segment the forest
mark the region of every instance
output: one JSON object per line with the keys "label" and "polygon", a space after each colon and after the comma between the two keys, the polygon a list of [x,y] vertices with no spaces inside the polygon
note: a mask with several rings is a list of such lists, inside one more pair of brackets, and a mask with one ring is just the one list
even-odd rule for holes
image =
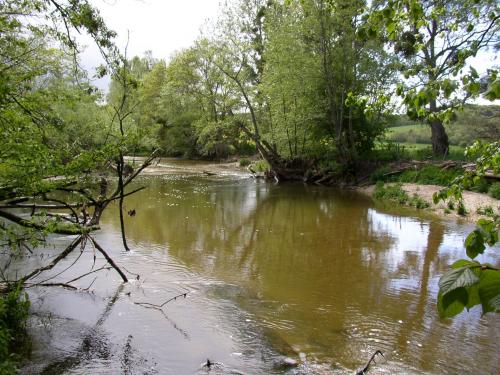
{"label": "forest", "polygon": [[[500,175],[500,111],[496,101],[500,98],[498,66],[474,67],[470,61],[483,54],[496,54],[500,47],[500,3],[496,0],[234,0],[222,6],[219,18],[207,25],[193,44],[166,58],[147,52],[142,56],[129,56],[115,44],[116,33],[109,29],[92,1],[84,0],[0,0],[0,129],[3,137],[0,152],[0,242],[2,249],[0,319],[0,373],[14,373],[21,354],[16,352],[26,328],[29,300],[23,289],[33,285],[58,286],[39,278],[76,249],[91,245],[126,282],[131,278],[94,235],[100,228],[102,214],[109,206],[118,205],[122,248],[129,250],[125,217],[136,215],[126,209],[127,198],[145,188],[134,185],[140,173],[160,156],[212,161],[239,160],[242,166],[260,159],[267,176],[279,182],[294,181],[327,186],[354,186],[366,180],[392,163],[419,158],[428,162],[455,159],[474,163],[474,169],[468,169],[435,196],[435,201],[453,199],[460,203],[463,191],[480,184],[484,175]],[[469,260],[457,260],[441,280],[437,314],[448,318],[479,304],[483,313],[500,311],[500,276],[497,267],[473,259],[498,242],[500,218],[497,212],[479,222],[464,242]],[[75,236],[58,255],[21,276],[8,269],[12,261],[47,245],[56,235]],[[82,67],[79,33],[91,36],[105,63],[92,73]],[[91,80],[102,76],[111,79],[107,93],[96,88]],[[143,156],[141,165],[129,165],[127,156]],[[411,151],[415,144],[425,144],[425,150]],[[489,106],[479,105],[478,101],[490,101]]]}

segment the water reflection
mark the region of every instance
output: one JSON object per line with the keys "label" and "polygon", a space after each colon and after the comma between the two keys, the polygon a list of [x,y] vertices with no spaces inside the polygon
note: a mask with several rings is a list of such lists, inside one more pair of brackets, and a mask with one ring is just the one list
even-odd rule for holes
{"label": "water reflection", "polygon": [[[136,209],[137,215],[126,222],[128,236],[143,253],[154,243],[187,269],[223,282],[222,287],[204,290],[214,305],[228,299],[235,303],[258,323],[268,340],[284,354],[304,353],[308,362],[332,364],[334,369],[359,367],[370,353],[380,348],[388,357],[387,368],[400,373],[453,373],[475,369],[480,373],[493,373],[500,370],[498,347],[495,343],[500,331],[500,323],[492,317],[480,318],[476,311],[449,322],[439,322],[435,308],[438,278],[454,258],[464,256],[462,246],[465,229],[451,223],[402,215],[399,211],[374,208],[370,201],[354,193],[301,185],[276,185],[247,180],[222,180],[192,177],[169,176],[144,179],[151,188],[130,198],[127,202],[127,209]],[[105,223],[118,231],[117,214],[105,217]],[[499,257],[487,259],[497,263]]]}

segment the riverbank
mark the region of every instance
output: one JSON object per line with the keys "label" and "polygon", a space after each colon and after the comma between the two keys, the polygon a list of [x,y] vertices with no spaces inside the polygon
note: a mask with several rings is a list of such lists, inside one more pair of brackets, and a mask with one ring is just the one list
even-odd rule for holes
{"label": "riverbank", "polygon": [[[479,219],[489,217],[484,213],[491,208],[495,212],[500,211],[500,201],[485,194],[468,191],[463,191],[463,200],[466,211],[466,215],[459,215],[456,209],[450,209],[446,202],[441,201],[436,204],[433,203],[433,194],[443,189],[443,186],[433,185],[427,185],[408,183],[402,183],[401,187],[411,198],[415,195],[429,204],[429,207],[424,209],[434,213],[442,217],[451,218],[460,218],[471,222],[475,222]],[[363,187],[356,188],[356,190],[372,197],[375,191],[375,185]]]}
{"label": "riverbank", "polygon": [[[494,212],[500,211],[500,201],[485,194],[468,191],[464,191],[463,196],[464,203],[466,210],[466,215],[460,215],[456,208],[450,209],[449,205],[445,202],[441,201],[436,204],[433,203],[433,194],[444,188],[443,186],[411,183],[402,183],[401,186],[409,197],[417,197],[428,203],[428,207],[424,209],[445,218],[460,219],[475,223],[479,218],[487,218],[486,212],[490,209]],[[143,172],[144,175],[159,175],[175,173],[182,169],[183,173],[196,175],[219,176],[223,176],[238,175],[242,177],[248,177],[253,176],[246,167],[241,166],[237,161],[227,162],[221,162],[199,161],[170,158],[160,158],[157,162],[147,168]],[[355,190],[373,198],[375,189],[375,185],[356,187]],[[136,164],[141,162],[142,157],[127,157],[128,161]],[[387,183],[388,187],[396,183]]]}

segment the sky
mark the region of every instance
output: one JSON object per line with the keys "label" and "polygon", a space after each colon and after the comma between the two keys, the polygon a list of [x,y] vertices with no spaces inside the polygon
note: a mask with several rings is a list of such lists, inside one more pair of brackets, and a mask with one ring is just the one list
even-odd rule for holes
{"label": "sky", "polygon": [[[221,0],[91,0],[92,5],[98,8],[108,27],[118,33],[116,43],[123,52],[127,44],[127,34],[130,35],[126,54],[129,58],[136,56],[143,56],[145,51],[151,50],[155,58],[167,59],[176,51],[190,46],[200,34],[200,28],[210,19],[214,20],[216,18]],[[93,74],[94,68],[102,63],[98,50],[88,37],[82,37],[80,43],[87,47],[81,56],[82,65]],[[106,89],[110,79],[93,82],[101,89]]]}

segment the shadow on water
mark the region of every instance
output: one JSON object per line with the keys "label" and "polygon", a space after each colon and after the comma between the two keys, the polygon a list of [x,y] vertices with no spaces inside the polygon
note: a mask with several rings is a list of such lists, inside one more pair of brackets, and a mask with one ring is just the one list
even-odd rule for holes
{"label": "shadow on water", "polygon": [[132,346],[132,341],[133,337],[129,335],[122,349],[113,348],[107,333],[101,329],[102,325],[108,318],[125,285],[121,284],[117,289],[116,292],[106,305],[106,307],[94,326],[87,329],[83,336],[82,342],[78,348],[70,354],[47,365],[39,374],[50,375],[61,374],[77,368],[86,363],[94,360],[107,361],[117,352],[121,352],[120,356],[121,370],[122,374],[130,374],[134,373],[134,367],[136,364],[134,361],[134,350]]}

